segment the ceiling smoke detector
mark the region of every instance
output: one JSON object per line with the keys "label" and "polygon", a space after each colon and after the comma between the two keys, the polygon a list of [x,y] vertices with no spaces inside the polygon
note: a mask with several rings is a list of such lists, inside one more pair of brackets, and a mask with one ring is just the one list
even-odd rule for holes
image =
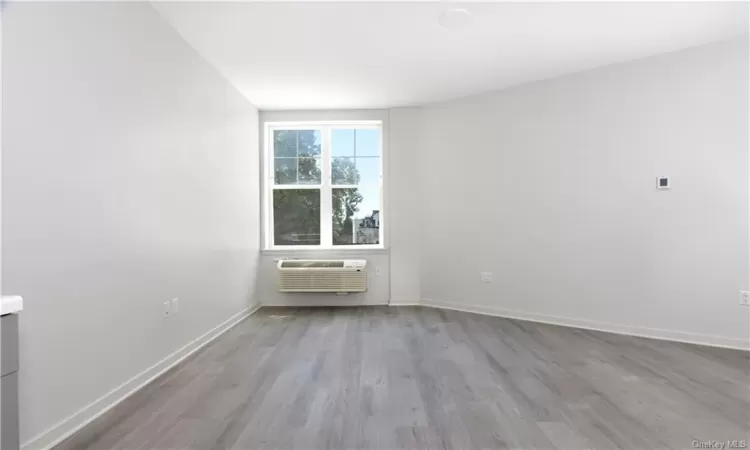
{"label": "ceiling smoke detector", "polygon": [[471,19],[471,15],[469,11],[463,8],[450,8],[440,12],[438,19],[439,24],[443,27],[448,28],[460,28],[469,23]]}

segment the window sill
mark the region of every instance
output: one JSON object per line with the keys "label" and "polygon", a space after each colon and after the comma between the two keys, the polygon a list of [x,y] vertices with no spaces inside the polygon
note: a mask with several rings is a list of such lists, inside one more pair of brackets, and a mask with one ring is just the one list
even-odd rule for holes
{"label": "window sill", "polygon": [[389,250],[387,248],[378,246],[379,247],[371,247],[355,248],[351,247],[335,248],[280,248],[264,249],[260,253],[264,255],[291,256],[297,257],[304,256],[329,257],[329,255],[361,255],[388,254]]}

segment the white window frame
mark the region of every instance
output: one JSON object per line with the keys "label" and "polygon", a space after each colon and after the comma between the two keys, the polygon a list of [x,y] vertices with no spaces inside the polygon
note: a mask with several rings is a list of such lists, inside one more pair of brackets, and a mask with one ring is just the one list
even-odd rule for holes
{"label": "white window frame", "polygon": [[[263,209],[265,242],[264,249],[269,250],[351,250],[384,249],[385,245],[384,176],[384,129],[382,120],[350,120],[346,121],[296,121],[266,122],[264,126],[263,181],[264,201]],[[335,129],[376,129],[380,131],[379,156],[380,171],[379,184],[379,244],[369,244],[333,245],[332,226],[332,193],[334,188],[358,188],[360,185],[333,185],[331,181],[331,130]],[[321,245],[274,245],[273,191],[280,189],[313,189],[321,191]],[[275,130],[296,130],[294,129],[319,130],[321,135],[321,185],[275,185],[273,136]]]}

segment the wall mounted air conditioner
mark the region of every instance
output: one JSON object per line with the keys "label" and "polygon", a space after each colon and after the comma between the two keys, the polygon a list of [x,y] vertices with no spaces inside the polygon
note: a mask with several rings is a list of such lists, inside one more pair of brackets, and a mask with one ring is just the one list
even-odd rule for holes
{"label": "wall mounted air conditioner", "polygon": [[283,292],[295,292],[340,293],[363,292],[367,290],[366,260],[308,260],[295,259],[291,260],[280,260],[277,265],[278,275],[278,291]]}

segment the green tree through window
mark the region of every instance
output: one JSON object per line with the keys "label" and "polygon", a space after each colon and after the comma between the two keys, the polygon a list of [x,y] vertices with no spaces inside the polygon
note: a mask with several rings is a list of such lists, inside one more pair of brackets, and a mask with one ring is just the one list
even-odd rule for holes
{"label": "green tree through window", "polygon": [[[275,245],[321,245],[321,189],[301,189],[287,188],[273,190],[274,241]],[[275,130],[273,135],[274,143],[274,181],[276,185],[321,185],[321,146],[318,130]],[[342,245],[356,243],[353,218],[358,211],[363,198],[358,188],[332,188],[332,223],[333,245]],[[356,184],[359,180],[359,173],[352,158],[333,158],[331,164],[331,174],[333,180],[352,180],[351,184]]]}

